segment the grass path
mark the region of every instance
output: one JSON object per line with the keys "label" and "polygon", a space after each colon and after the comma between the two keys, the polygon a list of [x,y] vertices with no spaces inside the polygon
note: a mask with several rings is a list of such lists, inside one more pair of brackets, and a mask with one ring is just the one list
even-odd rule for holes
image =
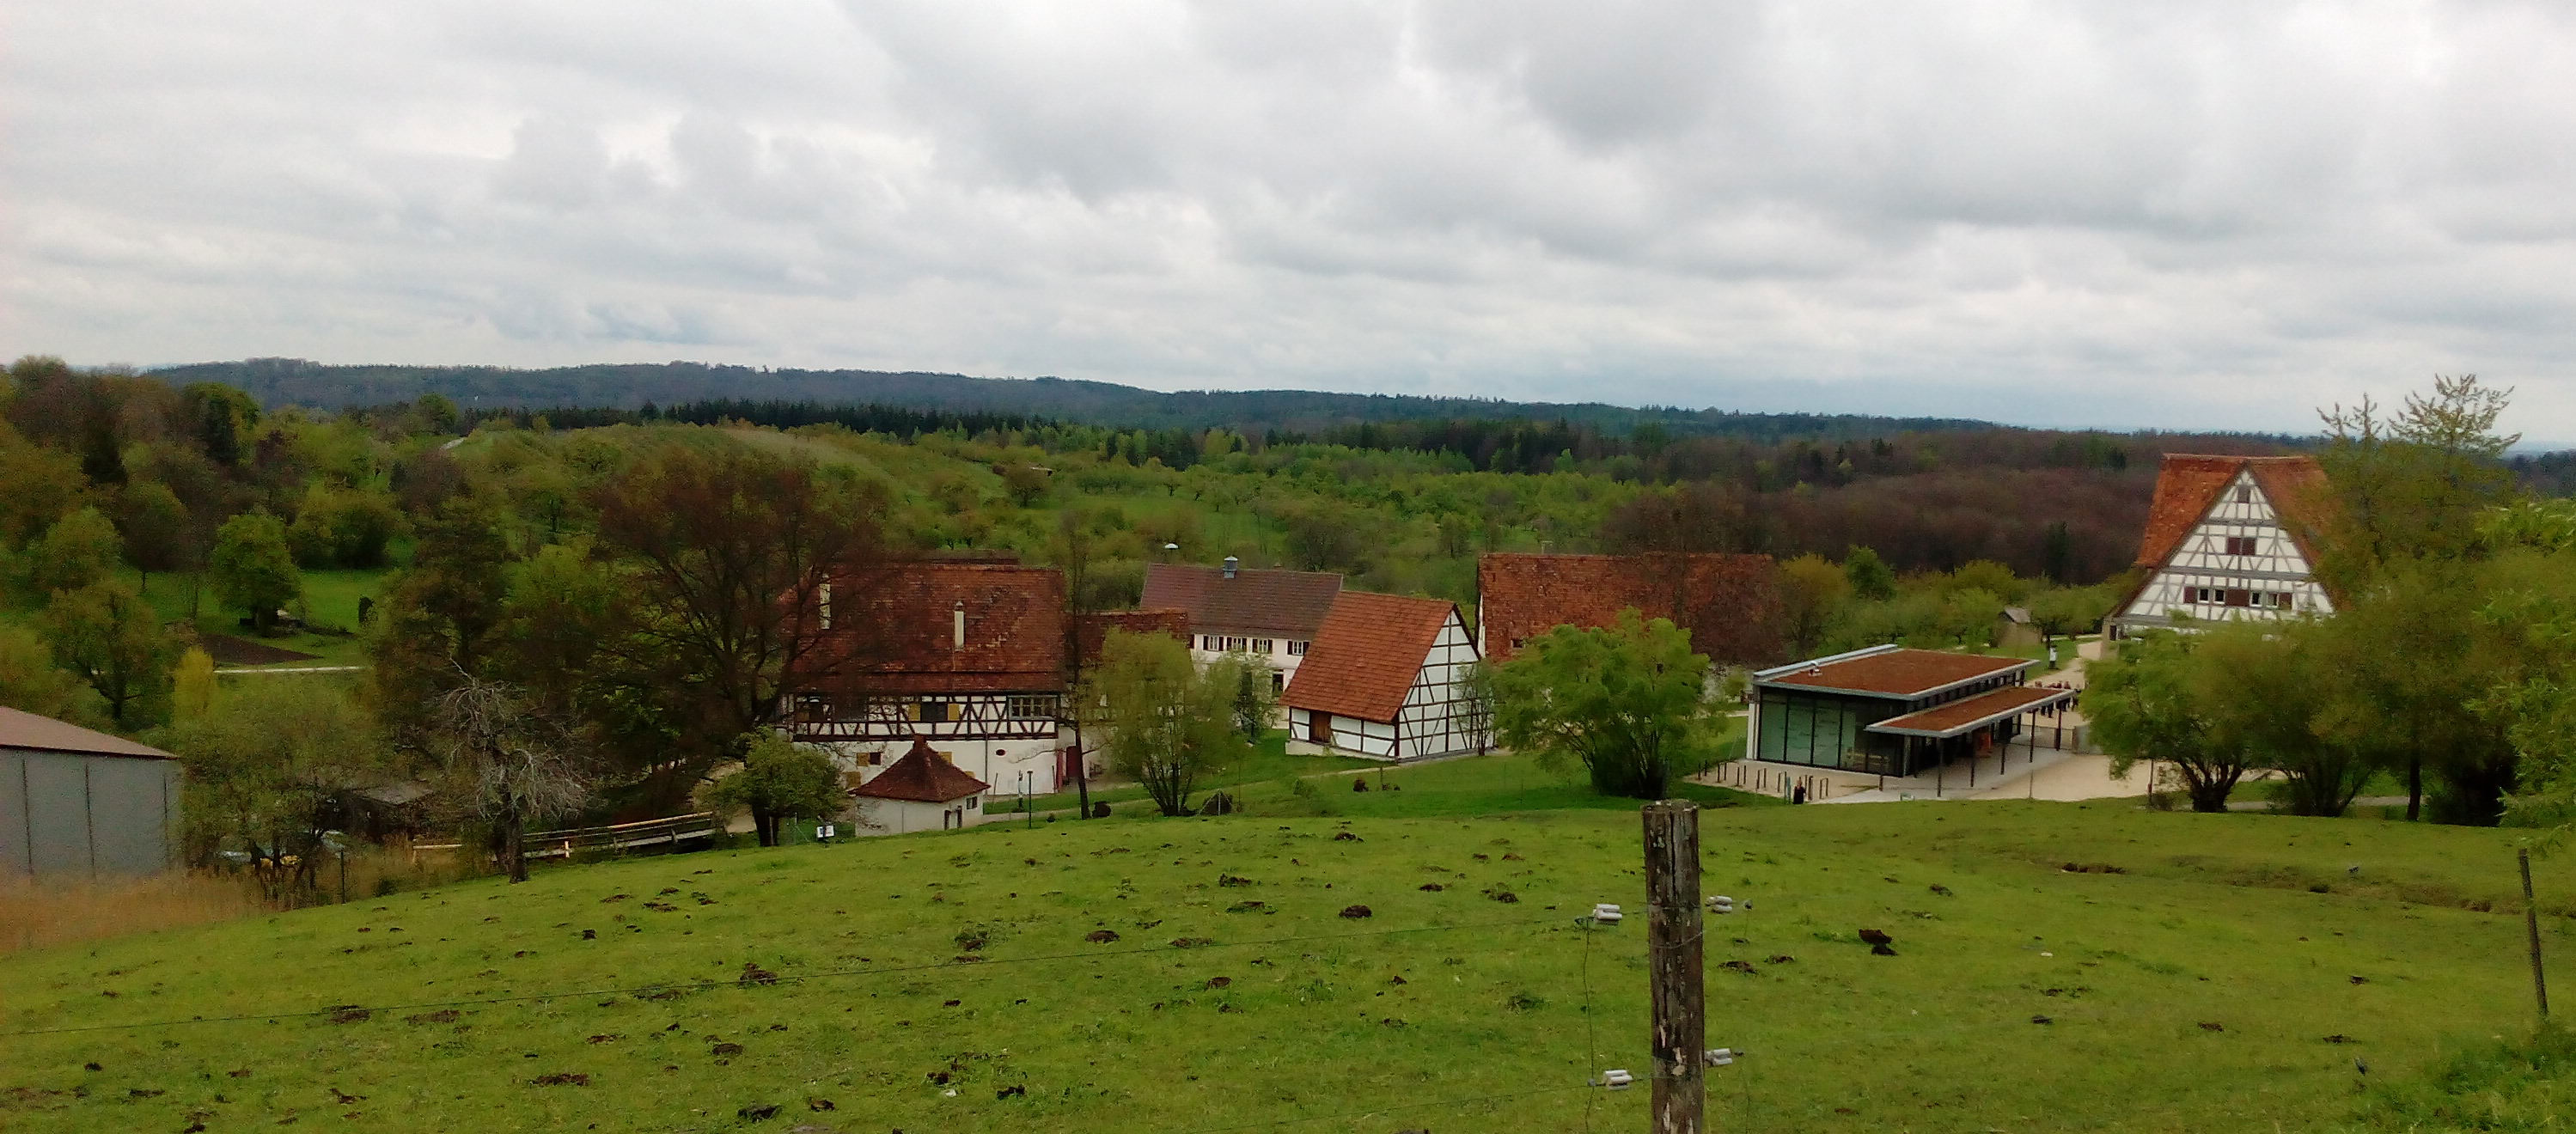
{"label": "grass path", "polygon": [[[203,1021],[6,1038],[0,1045],[0,1125],[12,1131],[242,1129],[294,1117],[349,1131],[442,1129],[779,1130],[809,1119],[850,1131],[1188,1130],[1313,1117],[1296,1130],[1580,1130],[1587,1074],[1604,1066],[1644,1067],[1643,935],[1633,926],[1586,935],[1571,915],[1597,901],[1641,902],[1635,815],[1618,807],[1439,817],[1287,816],[1049,824],[547,869],[521,888],[485,881],[343,906],[16,955],[0,1031]],[[2529,1014],[2507,837],[2497,832],[2255,816],[2160,814],[2118,805],[2001,804],[1723,808],[1705,817],[1707,886],[1752,904],[1709,928],[1711,1041],[1756,1053],[1713,1077],[1712,1113],[1726,1130],[2329,1130],[2350,1124],[2358,1055],[2380,1076],[2407,1074],[2458,1042],[2523,1027]],[[1416,782],[1337,803],[1433,812],[1465,763],[1400,770]],[[2559,870],[2542,881],[2554,955],[2576,955],[2576,879]],[[1637,1129],[1645,1090],[1593,1097],[1595,1130]],[[1893,933],[1898,957],[1873,957],[1853,939],[1860,926]]]}

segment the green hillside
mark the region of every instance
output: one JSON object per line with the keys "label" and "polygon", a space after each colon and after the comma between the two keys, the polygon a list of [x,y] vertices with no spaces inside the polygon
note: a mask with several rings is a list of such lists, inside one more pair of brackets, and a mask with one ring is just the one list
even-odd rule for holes
{"label": "green hillside", "polygon": [[[235,1130],[307,1118],[337,1129],[781,1130],[805,1121],[847,1131],[1206,1130],[1301,1120],[1292,1130],[1565,1131],[1639,1129],[1647,1092],[1585,1089],[1591,1071],[1644,1067],[1643,919],[1587,934],[1573,919],[1595,901],[1642,902],[1634,814],[1586,810],[1411,818],[1270,815],[1053,824],[554,868],[516,889],[493,881],[16,957],[0,1029],[13,1033],[0,1048],[0,1125],[12,1130]],[[1711,1109],[1724,1130],[2323,1130],[2356,1122],[2357,1057],[2375,1082],[2410,1075],[2467,1042],[2528,1029],[2529,991],[2508,836],[2493,831],[2260,816],[2165,814],[2097,803],[1724,808],[1705,815],[1707,887],[1750,904],[1708,927],[1710,1041],[1755,1053],[1711,1077]],[[2576,882],[2557,870],[2541,894],[2556,956],[2576,956]],[[1427,801],[1475,770],[1472,762],[1397,771]],[[1853,936],[1863,926],[1892,933],[1897,956],[1873,956]],[[1258,806],[1311,809],[1340,801],[1279,791]],[[1368,811],[1400,811],[1409,794],[1373,791]]]}

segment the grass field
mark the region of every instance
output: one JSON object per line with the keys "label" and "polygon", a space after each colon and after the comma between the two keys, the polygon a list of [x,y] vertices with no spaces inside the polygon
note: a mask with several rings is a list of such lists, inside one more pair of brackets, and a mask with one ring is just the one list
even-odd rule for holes
{"label": "grass field", "polygon": [[[295,633],[251,639],[261,644],[315,655],[315,659],[276,663],[279,667],[365,665],[363,641],[357,636],[359,599],[364,596],[381,598],[396,570],[391,567],[371,570],[311,570],[303,572],[307,617],[317,625],[351,632],[346,634]],[[165,621],[186,620],[193,579],[188,574],[166,573],[150,576],[147,595]],[[238,625],[239,612],[225,608],[210,590],[198,594],[196,628],[201,635],[222,634],[250,638],[249,632]],[[130,568],[123,573],[128,583],[142,582]]]}
{"label": "grass field", "polygon": [[[95,1028],[0,1041],[0,1126],[13,1130],[244,1128],[300,1117],[341,1129],[778,1130],[808,1120],[846,1131],[1203,1130],[1305,1118],[1290,1130],[1560,1131],[1638,1129],[1647,1091],[1595,1092],[1581,1084],[1601,1067],[1644,1068],[1643,922],[1586,932],[1573,917],[1596,901],[1642,902],[1636,817],[1625,806],[1501,811],[1527,771],[1504,761],[1463,761],[1390,772],[1403,790],[1329,796],[1345,814],[993,825],[965,832],[549,868],[521,888],[490,882],[15,956],[0,1030]],[[2387,1080],[2529,1025],[2529,987],[2506,833],[2262,816],[2149,813],[2121,803],[1721,808],[1704,816],[1706,885],[1751,905],[1708,926],[1710,1041],[1755,1053],[1710,1079],[1722,1130],[2333,1130],[2358,1122],[2356,1056]],[[2551,950],[2576,956],[2576,880],[2559,868],[2542,880]],[[1898,956],[1874,957],[1853,936],[1863,926],[1891,932]],[[1482,790],[1486,814],[1441,814]],[[1310,804],[1285,788],[1256,807]],[[2503,1105],[2548,1108],[2546,1089]]]}

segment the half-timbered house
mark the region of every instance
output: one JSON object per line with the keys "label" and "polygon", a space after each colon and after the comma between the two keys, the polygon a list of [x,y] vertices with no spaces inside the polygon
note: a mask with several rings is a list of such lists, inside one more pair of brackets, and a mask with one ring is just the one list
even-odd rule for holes
{"label": "half-timbered house", "polygon": [[1291,745],[1395,762],[1482,751],[1490,744],[1490,722],[1471,692],[1470,673],[1479,656],[1455,603],[1343,590],[1335,600],[1284,697]]}
{"label": "half-timbered house", "polygon": [[1283,691],[1298,671],[1342,589],[1342,575],[1332,573],[1241,568],[1237,559],[1229,555],[1219,567],[1165,563],[1149,564],[1140,606],[1147,609],[1178,609],[1187,612],[1193,658],[1204,665],[1230,652],[1251,654],[1267,661],[1274,671],[1274,692]]}
{"label": "half-timbered house", "polygon": [[2139,585],[2114,608],[2104,627],[2113,638],[2181,624],[2180,614],[2201,621],[2279,618],[2303,613],[2328,614],[2336,608],[2332,597],[2314,574],[2318,539],[2329,504],[2324,474],[2313,457],[2256,457],[2168,454],[2163,459],[2137,565],[2144,572]]}
{"label": "half-timbered house", "polygon": [[1047,794],[1072,779],[1059,737],[1067,642],[1064,579],[1060,571],[1005,562],[924,560],[870,568],[864,579],[836,579],[819,615],[828,642],[840,646],[794,694],[789,730],[795,740],[820,746],[869,779],[920,740],[938,758],[970,773],[996,795]]}
{"label": "half-timbered house", "polygon": [[1477,646],[1484,657],[1498,664],[1509,660],[1527,641],[1560,626],[1595,628],[1611,625],[1623,609],[1636,609],[1644,619],[1663,618],[1690,632],[1693,650],[1720,664],[1757,664],[1776,660],[1782,652],[1781,602],[1776,565],[1768,555],[1704,553],[1655,553],[1639,555],[1488,553],[1479,560]]}

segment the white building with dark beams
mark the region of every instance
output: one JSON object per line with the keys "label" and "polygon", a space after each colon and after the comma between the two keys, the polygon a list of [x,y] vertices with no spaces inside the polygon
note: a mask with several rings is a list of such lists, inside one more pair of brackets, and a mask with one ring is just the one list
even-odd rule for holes
{"label": "white building with dark beams", "polygon": [[1140,608],[1186,611],[1193,659],[1204,665],[1228,653],[1247,654],[1266,660],[1274,671],[1274,693],[1283,692],[1298,672],[1342,590],[1343,576],[1333,573],[1242,568],[1231,555],[1218,567],[1157,562],[1148,566]]}
{"label": "white building with dark beams", "polygon": [[848,653],[795,693],[790,726],[793,740],[819,745],[842,759],[862,782],[874,779],[920,741],[936,758],[967,773],[998,795],[1051,793],[1074,778],[1060,723],[1065,688],[1066,610],[1064,579],[1060,571],[1001,562],[925,560],[870,568],[866,578],[837,579],[824,618],[828,642],[840,642]]}
{"label": "white building with dark beams", "polygon": [[1336,600],[1302,666],[1283,694],[1291,746],[1397,762],[1486,751],[1490,744],[1490,719],[1472,694],[1471,675],[1479,654],[1455,603],[1345,590]]}
{"label": "white building with dark beams", "polygon": [[2106,621],[2106,633],[2114,638],[2184,624],[2180,615],[2203,622],[2331,614],[2336,603],[2313,571],[2329,498],[2323,471],[2311,457],[2251,457],[2169,454],[2164,458],[2137,565],[2146,572],[2137,588],[2120,602]]}

